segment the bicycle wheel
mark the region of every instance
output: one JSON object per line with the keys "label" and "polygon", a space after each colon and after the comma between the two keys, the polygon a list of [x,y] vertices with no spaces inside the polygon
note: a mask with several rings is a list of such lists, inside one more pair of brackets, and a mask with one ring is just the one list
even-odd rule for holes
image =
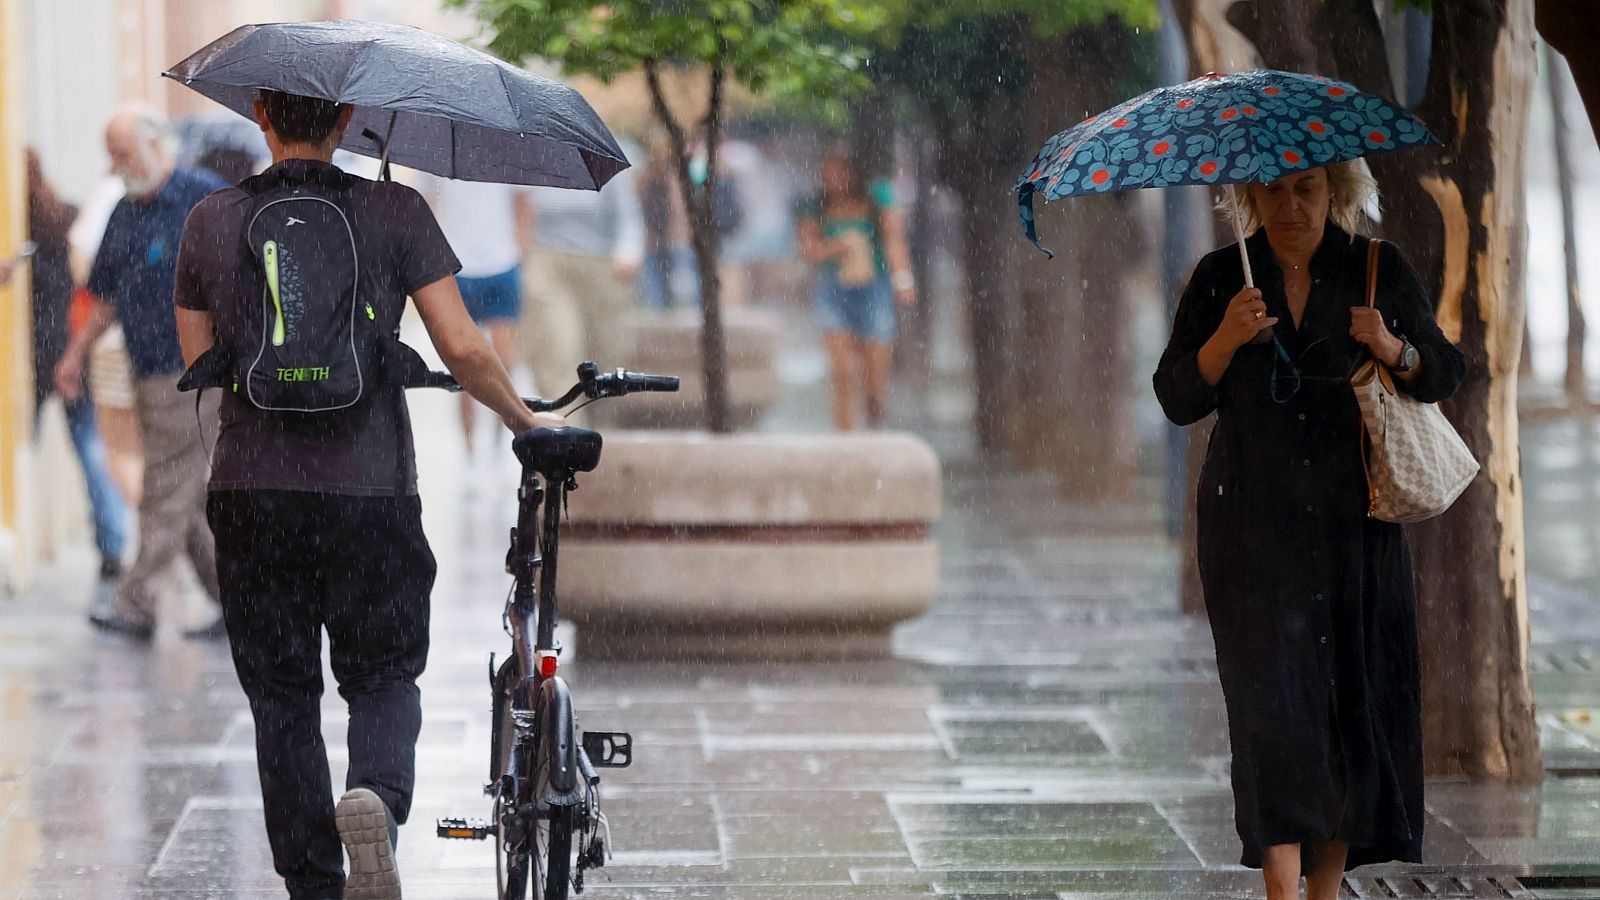
{"label": "bicycle wheel", "polygon": [[543,892],[542,900],[567,900],[571,884],[572,838],[577,811],[577,807],[565,806],[554,806],[549,808],[549,818],[540,818],[536,834],[535,858],[539,865]]}
{"label": "bicycle wheel", "polygon": [[507,785],[502,776],[509,771],[514,772],[521,768],[513,758],[514,725],[507,686],[515,674],[514,660],[508,659],[502,667],[494,689],[495,748],[492,760],[491,781],[498,785],[492,810],[493,822],[497,824],[495,845],[498,897],[502,900],[526,900],[532,856],[526,844],[519,849],[510,845],[507,839],[508,829],[502,819],[507,807],[515,807],[516,797],[503,795]]}

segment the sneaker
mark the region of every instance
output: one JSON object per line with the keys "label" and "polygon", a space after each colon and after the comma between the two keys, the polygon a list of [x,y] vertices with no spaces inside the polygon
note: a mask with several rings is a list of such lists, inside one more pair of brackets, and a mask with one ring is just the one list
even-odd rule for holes
{"label": "sneaker", "polygon": [[98,610],[89,614],[88,619],[97,628],[110,633],[121,634],[140,641],[149,641],[154,635],[154,626],[151,621],[128,618],[114,611]]}
{"label": "sneaker", "polygon": [[346,792],[336,806],[336,824],[349,861],[349,871],[343,895],[346,900],[401,900],[400,880],[395,862],[389,811],[381,799],[371,789],[355,788]]}

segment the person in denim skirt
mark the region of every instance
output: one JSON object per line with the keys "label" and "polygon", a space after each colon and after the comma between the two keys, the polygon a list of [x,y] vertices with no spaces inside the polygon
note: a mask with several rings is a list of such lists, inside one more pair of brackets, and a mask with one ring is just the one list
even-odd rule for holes
{"label": "person in denim skirt", "polygon": [[917,298],[902,218],[895,209],[892,185],[885,179],[868,180],[857,165],[843,155],[830,154],[822,165],[819,193],[798,208],[800,250],[818,269],[812,308],[831,360],[835,423],[841,431],[851,430],[855,425],[856,393],[864,383],[868,427],[881,427],[885,419],[893,348],[896,337],[896,305],[910,306]]}

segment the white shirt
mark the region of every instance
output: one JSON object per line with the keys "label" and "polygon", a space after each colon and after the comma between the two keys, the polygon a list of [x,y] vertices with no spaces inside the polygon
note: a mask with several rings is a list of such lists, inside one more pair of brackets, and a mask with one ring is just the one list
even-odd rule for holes
{"label": "white shirt", "polygon": [[496,183],[460,181],[426,174],[418,188],[430,202],[440,226],[461,264],[460,277],[478,278],[499,275],[515,267],[521,260],[515,211],[516,197],[529,191],[527,187]]}

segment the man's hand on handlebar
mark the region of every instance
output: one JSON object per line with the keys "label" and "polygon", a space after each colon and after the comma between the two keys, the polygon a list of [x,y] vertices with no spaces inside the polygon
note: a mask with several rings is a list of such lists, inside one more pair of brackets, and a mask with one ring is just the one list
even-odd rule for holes
{"label": "man's hand on handlebar", "polygon": [[519,416],[514,420],[505,420],[504,425],[516,435],[520,435],[532,429],[541,427],[555,429],[565,427],[566,421],[564,416],[556,413],[534,412],[523,410],[524,414]]}

